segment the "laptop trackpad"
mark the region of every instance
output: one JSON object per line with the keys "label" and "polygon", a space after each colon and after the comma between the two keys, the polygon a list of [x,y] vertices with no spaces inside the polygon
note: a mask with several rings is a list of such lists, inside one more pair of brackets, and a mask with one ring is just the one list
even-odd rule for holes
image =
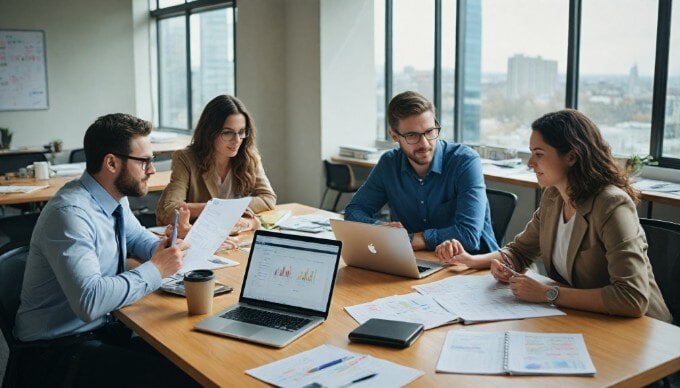
{"label": "laptop trackpad", "polygon": [[234,322],[224,326],[222,329],[225,332],[230,333],[247,338],[250,338],[254,336],[265,328],[250,324],[241,322]]}

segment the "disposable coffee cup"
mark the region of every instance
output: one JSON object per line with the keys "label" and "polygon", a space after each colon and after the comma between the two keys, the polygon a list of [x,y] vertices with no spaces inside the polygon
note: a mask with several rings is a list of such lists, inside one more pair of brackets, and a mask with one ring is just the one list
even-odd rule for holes
{"label": "disposable coffee cup", "polygon": [[35,179],[40,180],[45,180],[49,179],[49,167],[47,162],[34,162],[33,167],[35,175]]}
{"label": "disposable coffee cup", "polygon": [[212,309],[215,281],[214,272],[211,270],[195,270],[188,272],[184,275],[184,285],[188,309],[188,313],[192,315],[205,314],[211,313]]}

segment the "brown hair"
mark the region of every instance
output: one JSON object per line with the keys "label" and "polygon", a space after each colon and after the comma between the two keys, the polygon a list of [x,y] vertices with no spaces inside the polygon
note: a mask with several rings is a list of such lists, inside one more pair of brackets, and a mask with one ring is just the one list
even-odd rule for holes
{"label": "brown hair", "polygon": [[236,114],[243,114],[246,120],[246,130],[249,135],[245,138],[240,146],[237,154],[230,161],[230,165],[235,182],[236,192],[240,195],[250,195],[255,186],[259,161],[259,155],[257,150],[255,137],[256,131],[254,123],[243,103],[235,97],[226,95],[219,95],[210,101],[204,109],[194,132],[190,148],[195,154],[199,162],[199,171],[204,172],[210,170],[214,165],[215,152],[214,147],[215,141],[222,131],[224,123],[228,116]]}
{"label": "brown hair", "polygon": [[129,155],[131,151],[131,141],[138,136],[147,136],[150,134],[152,127],[151,123],[147,121],[128,114],[119,113],[100,116],[87,130],[84,137],[84,149],[86,160],[86,168],[89,174],[96,174],[101,170],[103,161],[105,156],[110,153],[122,155]]}
{"label": "brown hair", "polygon": [[399,120],[415,115],[418,115],[428,111],[435,113],[435,109],[432,103],[419,93],[412,91],[405,91],[393,97],[388,106],[387,113],[388,124],[393,131],[398,132]]}
{"label": "brown hair", "polygon": [[637,205],[639,201],[639,193],[631,186],[627,176],[617,164],[612,154],[610,146],[604,139],[597,125],[582,113],[572,109],[567,109],[546,114],[532,123],[532,130],[539,132],[545,142],[556,149],[560,155],[565,155],[571,151],[575,157],[575,164],[567,171],[568,194],[573,203],[579,203],[592,196],[608,185],[612,184],[624,190]]}

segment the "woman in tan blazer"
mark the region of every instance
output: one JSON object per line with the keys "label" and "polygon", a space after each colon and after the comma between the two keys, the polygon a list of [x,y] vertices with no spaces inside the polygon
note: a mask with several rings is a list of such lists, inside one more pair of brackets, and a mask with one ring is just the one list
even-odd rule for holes
{"label": "woman in tan blazer", "polygon": [[191,220],[195,220],[205,207],[207,201],[213,198],[237,198],[247,196],[252,197],[248,210],[237,224],[236,228],[241,231],[255,229],[259,226],[253,213],[273,209],[276,203],[276,196],[264,171],[256,146],[255,137],[256,131],[252,118],[241,101],[234,96],[220,95],[209,102],[203,111],[193,135],[192,142],[188,147],[173,154],[171,181],[161,195],[156,212],[158,225],[173,223],[174,210],[185,204],[189,211]]}
{"label": "woman in tan blazer", "polygon": [[[528,164],[535,172],[539,185],[545,189],[539,207],[525,228],[513,241],[497,252],[473,256],[464,251],[460,243],[454,240],[448,241],[437,247],[436,254],[442,261],[453,264],[461,263],[473,268],[491,268],[491,273],[498,281],[508,283],[516,298],[531,302],[545,302],[564,307],[616,315],[636,317],[644,315],[670,322],[671,318],[655,280],[647,253],[646,237],[640,225],[636,209],[638,194],[630,185],[626,175],[620,170],[598,128],[589,118],[574,110],[564,110],[544,115],[533,123],[530,144],[531,155]],[[562,286],[544,285],[522,274],[529,264],[541,258],[550,277]]]}

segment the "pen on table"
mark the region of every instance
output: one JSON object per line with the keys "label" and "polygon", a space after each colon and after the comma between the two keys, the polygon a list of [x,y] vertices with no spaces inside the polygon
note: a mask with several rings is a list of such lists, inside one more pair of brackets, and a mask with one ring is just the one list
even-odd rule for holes
{"label": "pen on table", "polygon": [[378,373],[373,373],[356,379],[351,381],[348,385],[349,385],[365,381],[377,376]]}
{"label": "pen on table", "polygon": [[344,357],[339,359],[333,360],[315,367],[307,371],[307,373],[312,373],[332,366],[340,363],[344,361],[348,357]]}
{"label": "pen on table", "polygon": [[171,238],[171,246],[175,246],[177,238],[177,233],[179,218],[179,212],[176,208],[175,213],[173,228]]}

